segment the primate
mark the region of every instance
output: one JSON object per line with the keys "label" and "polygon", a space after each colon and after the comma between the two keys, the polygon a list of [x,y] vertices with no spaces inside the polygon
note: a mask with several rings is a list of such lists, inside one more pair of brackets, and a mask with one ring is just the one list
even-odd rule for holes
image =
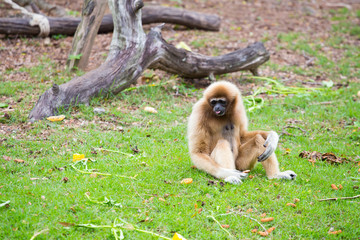
{"label": "primate", "polygon": [[240,91],[234,84],[224,81],[220,81],[212,84],[205,90],[202,98],[194,105],[188,121],[188,140],[190,156],[192,161],[197,168],[206,172],[219,179],[223,179],[227,182],[235,184],[241,183],[241,179],[247,178],[247,170],[251,170],[257,162],[261,162],[269,179],[274,178],[280,178],[292,180],[296,178],[296,174],[291,170],[280,172],[278,161],[274,152],[278,143],[278,136],[276,132],[272,131],[248,131],[248,121]]}

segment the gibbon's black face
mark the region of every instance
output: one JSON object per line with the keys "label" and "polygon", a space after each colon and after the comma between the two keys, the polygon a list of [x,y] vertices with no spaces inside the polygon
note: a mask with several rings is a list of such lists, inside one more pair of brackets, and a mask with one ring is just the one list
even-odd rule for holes
{"label": "gibbon's black face", "polygon": [[227,104],[227,100],[224,98],[213,98],[210,100],[210,104],[213,109],[213,113],[214,112],[216,116],[221,116],[225,115],[226,111]]}

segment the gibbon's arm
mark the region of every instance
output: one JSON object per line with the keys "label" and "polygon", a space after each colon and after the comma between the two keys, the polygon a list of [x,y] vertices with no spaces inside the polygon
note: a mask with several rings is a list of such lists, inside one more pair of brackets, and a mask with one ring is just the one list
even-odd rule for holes
{"label": "gibbon's arm", "polygon": [[260,134],[265,140],[264,147],[266,147],[265,151],[258,158],[258,162],[262,162],[269,158],[275,151],[277,147],[279,139],[279,137],[277,133],[273,131],[263,131],[257,130],[259,131],[251,131],[241,132],[241,142],[246,142],[257,134]]}
{"label": "gibbon's arm", "polygon": [[221,166],[210,157],[210,138],[203,128],[199,128],[194,119],[190,119],[194,125],[189,125],[189,131],[188,135],[189,149],[191,159],[193,163],[198,169],[206,172],[216,177],[220,177],[218,172]]}

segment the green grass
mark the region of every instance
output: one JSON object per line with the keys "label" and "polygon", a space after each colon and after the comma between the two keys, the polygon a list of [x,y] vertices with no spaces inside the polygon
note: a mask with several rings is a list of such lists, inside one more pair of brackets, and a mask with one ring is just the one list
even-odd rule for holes
{"label": "green grass", "polygon": [[[260,225],[246,217],[239,215],[221,215],[232,209],[258,220],[263,212],[276,219],[272,222],[263,224],[266,228],[277,227],[271,236],[275,239],[302,238],[332,238],[327,232],[331,228],[344,231],[340,236],[344,238],[352,238],[359,235],[360,231],[355,223],[360,217],[358,209],[359,201],[318,202],[317,199],[332,197],[353,196],[360,192],[352,187],[360,184],[350,177],[358,177],[358,167],[353,163],[338,165],[331,165],[324,162],[311,163],[297,156],[302,151],[334,152],[338,156],[354,157],[359,154],[359,114],[360,102],[354,102],[352,98],[360,87],[360,83],[354,83],[345,89],[285,98],[269,102],[261,109],[249,113],[252,129],[272,129],[281,133],[288,119],[301,120],[296,126],[304,129],[307,133],[294,129],[287,129],[293,136],[282,136],[277,152],[282,170],[292,169],[299,175],[296,181],[267,180],[262,166],[258,166],[251,173],[255,178],[245,180],[241,187],[228,184],[209,185],[207,181],[216,179],[192,168],[187,150],[186,131],[186,119],[190,112],[192,103],[181,97],[173,97],[173,88],[147,87],[122,94],[112,99],[100,98],[93,100],[90,106],[73,109],[68,115],[68,119],[78,119],[86,124],[54,123],[42,121],[1,136],[1,155],[25,160],[24,164],[1,160],[1,190],[0,200],[10,200],[10,206],[1,208],[0,236],[4,239],[29,239],[37,230],[50,229],[47,233],[40,234],[37,239],[113,239],[109,229],[96,229],[65,227],[59,222],[82,224],[111,225],[115,218],[120,217],[137,228],[157,233],[169,237],[178,232],[189,239],[227,239],[228,235],[208,216],[213,215],[222,224],[230,224],[229,233],[237,238],[258,238],[250,230]],[[79,173],[70,167],[73,153],[81,153],[97,161],[87,163],[89,168],[112,176],[95,176]],[[84,194],[89,192],[92,199],[110,198],[117,203],[121,203],[122,207],[91,203]],[[126,239],[151,239],[149,234],[123,229]],[[179,85],[181,95],[198,96],[198,91]],[[109,110],[105,115],[97,116],[92,113],[92,108],[100,105]],[[157,108],[158,114],[147,113],[142,110],[147,104]],[[135,155],[130,157],[122,153],[94,151],[98,147]],[[296,198],[300,199],[295,209],[285,205]],[[194,182],[188,185],[180,184],[181,179],[192,177]],[[331,183],[345,187],[340,191],[331,190]],[[200,214],[195,214],[195,204],[203,209]],[[130,149],[136,146],[140,151],[137,155]],[[137,177],[130,180],[122,176]],[[67,166],[62,172],[56,169]],[[254,212],[245,213],[250,207]],[[68,182],[64,183],[63,178],[68,177]],[[116,130],[121,125],[124,131]],[[320,102],[332,103],[326,105]]]}
{"label": "green grass", "polygon": [[[35,233],[46,229],[35,239],[115,239],[109,227],[94,229],[76,226],[72,224],[92,224],[98,226],[111,226],[116,219],[122,219],[132,225],[118,224],[126,239],[159,239],[143,230],[171,238],[176,231],[188,239],[230,239],[229,234],[236,239],[259,239],[260,235],[250,232],[255,228],[261,228],[258,222],[264,212],[269,217],[274,217],[274,221],[262,224],[265,228],[276,227],[269,237],[276,239],[354,239],[360,235],[359,221],[360,217],[359,207],[360,199],[318,202],[318,199],[360,195],[359,165],[353,162],[335,165],[320,161],[313,163],[299,157],[299,153],[304,151],[332,152],[338,156],[355,159],[360,155],[360,99],[356,96],[360,88],[359,73],[354,70],[359,64],[359,46],[344,44],[344,33],[332,32],[331,37],[323,42],[328,46],[339,49],[344,56],[335,64],[319,46],[321,39],[310,40],[310,36],[296,33],[285,33],[278,36],[279,46],[295,51],[302,51],[317,58],[317,66],[309,70],[291,66],[268,64],[272,69],[288,71],[312,77],[319,73],[325,73],[336,82],[349,81],[349,85],[336,89],[327,88],[321,91],[284,95],[271,94],[263,106],[248,113],[251,129],[276,130],[281,136],[277,152],[281,170],[294,170],[298,175],[296,181],[268,180],[260,164],[249,174],[254,177],[244,180],[243,185],[222,184],[211,176],[192,168],[187,148],[186,125],[194,101],[201,96],[202,91],[178,82],[161,85],[139,87],[115,96],[106,96],[93,99],[88,106],[79,106],[60,112],[66,115],[66,121],[60,122],[41,121],[30,125],[26,123],[28,114],[36,97],[54,82],[60,84],[71,78],[71,74],[59,72],[51,61],[40,60],[39,67],[5,71],[4,75],[20,71],[28,73],[32,82],[0,82],[0,98],[15,110],[0,115],[0,203],[10,201],[9,205],[0,207],[0,239],[30,239]],[[74,153],[81,153],[94,160],[87,163],[88,169],[95,169],[99,174],[82,173],[71,167]],[[158,114],[147,113],[143,110],[146,105],[158,109]],[[102,115],[93,114],[94,107],[103,107],[107,112]],[[258,86],[269,86],[259,79],[246,79]],[[193,178],[193,183],[186,185],[180,183],[183,178]],[[329,229],[342,230],[339,235],[328,235]],[[340,21],[347,21],[349,12],[341,13]],[[343,185],[343,190],[333,190],[330,184]],[[76,164],[77,168],[89,172],[84,165]],[[224,232],[216,221],[229,227]],[[294,208],[285,204],[294,203],[294,199],[299,199]],[[16,163],[14,159],[23,159],[25,163]],[[99,147],[112,151],[100,151]],[[101,203],[106,197],[110,201]],[[150,79],[154,73],[148,72]],[[134,153],[135,147],[140,153]]]}

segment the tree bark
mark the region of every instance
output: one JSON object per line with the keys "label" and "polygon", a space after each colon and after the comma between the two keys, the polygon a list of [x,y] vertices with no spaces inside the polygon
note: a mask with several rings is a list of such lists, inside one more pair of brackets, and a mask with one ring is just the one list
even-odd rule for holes
{"label": "tree bark", "polygon": [[42,10],[48,15],[52,14],[56,16],[61,17],[66,16],[66,10],[62,7],[48,3],[43,0],[12,0],[15,2],[19,5],[25,7],[23,6],[29,5],[33,7],[33,5],[37,6],[38,7]]}
{"label": "tree bark", "polygon": [[[213,31],[219,31],[221,19],[216,15],[197,13],[197,12],[167,7],[145,7],[142,11],[142,24],[161,23],[169,23],[182,25],[191,28]],[[28,19],[16,18],[0,18],[0,34],[11,35],[17,35],[36,36],[39,34],[40,30],[38,26],[31,26]],[[60,18],[48,17],[50,25],[50,35],[55,35],[59,34],[66,35],[74,35],[77,27],[81,21],[81,18]],[[108,14],[103,17],[98,33],[108,33],[113,31],[113,19],[111,14]]]}
{"label": "tree bark", "polygon": [[59,86],[55,85],[41,96],[29,115],[31,121],[39,120],[48,116],[56,114],[59,107],[67,107],[81,103],[87,104],[92,97],[102,94],[112,93],[116,94],[127,88],[136,81],[145,69],[149,68],[157,68],[191,78],[195,78],[204,77],[215,74],[219,74],[243,70],[249,70],[255,73],[258,67],[269,59],[269,54],[262,43],[256,43],[251,45],[244,49],[220,56],[216,57],[209,57],[182,49],[178,49],[166,42],[161,35],[161,26],[156,27],[151,29],[147,35],[143,32],[141,21],[141,8],[143,4],[141,0],[109,0],[109,4],[114,20],[114,32],[107,60],[98,68]]}
{"label": "tree bark", "polygon": [[96,35],[98,31],[106,9],[107,4],[107,0],[85,0],[83,5],[82,14],[82,19],[78,27],[73,39],[72,44],[72,48],[69,54],[69,57],[67,61],[67,67],[70,69],[78,68],[84,71],[88,63],[89,58],[94,41]]}

